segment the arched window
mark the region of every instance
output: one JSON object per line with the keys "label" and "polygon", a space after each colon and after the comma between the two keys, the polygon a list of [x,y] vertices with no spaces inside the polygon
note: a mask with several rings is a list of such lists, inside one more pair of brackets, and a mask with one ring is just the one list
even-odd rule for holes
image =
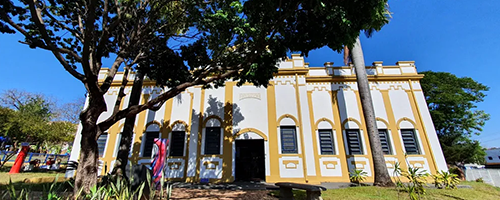
{"label": "arched window", "polygon": [[318,121],[316,127],[318,132],[318,136],[319,148],[321,155],[334,155],[335,153],[334,137],[333,134],[332,126],[331,122],[324,119],[325,120]]}
{"label": "arched window", "polygon": [[146,129],[146,131],[143,137],[142,143],[142,156],[145,157],[151,157],[154,144],[154,139],[156,138],[160,138],[160,134],[159,129],[160,131],[160,126],[156,123],[151,123]]}
{"label": "arched window", "polygon": [[349,120],[344,122],[345,133],[347,146],[348,151],[349,155],[360,155],[364,154],[363,145],[360,132],[360,126],[359,122],[353,120]]}
{"label": "arched window", "polygon": [[173,125],[172,132],[170,136],[170,144],[169,155],[172,156],[184,156],[184,152],[186,133],[186,129],[184,124],[182,123],[174,123]]}
{"label": "arched window", "polygon": [[421,154],[421,151],[415,129],[414,123],[408,119],[401,119],[399,125],[401,136],[405,150],[406,154],[412,155],[417,154]]}
{"label": "arched window", "polygon": [[295,121],[292,117],[288,116],[286,117],[281,119],[280,122],[280,128],[281,150],[282,154],[297,154],[298,152],[298,145],[296,129],[296,123]]}
{"label": "arched window", "polygon": [[106,132],[103,133],[99,136],[97,141],[98,147],[98,149],[99,157],[103,157],[106,149],[106,146],[108,137],[108,133]]}
{"label": "arched window", "polygon": [[383,152],[386,155],[390,155],[392,154],[392,150],[391,145],[390,135],[388,131],[387,125],[388,124],[383,121],[380,121],[384,119],[377,118],[377,124],[379,136]]}
{"label": "arched window", "polygon": [[401,129],[401,134],[403,142],[405,148],[405,152],[408,154],[420,154],[420,150],[419,148],[417,139],[415,135],[415,130],[413,129]]}
{"label": "arched window", "polygon": [[205,123],[204,146],[204,155],[219,155],[221,154],[222,140],[221,138],[222,134],[221,123],[220,119],[214,117],[212,118],[208,117],[206,123]]}

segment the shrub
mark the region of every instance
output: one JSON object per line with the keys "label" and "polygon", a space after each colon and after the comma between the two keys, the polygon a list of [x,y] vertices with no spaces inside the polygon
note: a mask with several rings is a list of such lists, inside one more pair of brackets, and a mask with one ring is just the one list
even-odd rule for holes
{"label": "shrub", "polygon": [[13,184],[11,179],[9,179],[9,182],[7,186],[6,184],[6,189],[2,195],[1,196],[2,199],[7,199],[7,197],[10,197],[11,200],[29,200],[29,195],[30,191],[26,189],[22,189],[20,192],[16,191],[14,184]]}
{"label": "shrub", "polygon": [[443,171],[442,171],[435,175],[433,175],[434,181],[435,186],[440,189],[455,189],[457,184],[461,181],[460,180],[458,177],[458,175]]}
{"label": "shrub", "polygon": [[448,171],[449,173],[457,175],[457,178],[461,180],[464,180],[465,176],[463,170],[460,168],[456,166],[451,166],[453,167],[449,167]]}
{"label": "shrub", "polygon": [[475,180],[475,182],[485,183],[484,182],[484,181],[482,177]]}
{"label": "shrub", "polygon": [[365,172],[362,170],[355,170],[350,173],[350,181],[353,183],[355,183],[359,185],[361,184],[361,182],[365,181],[367,176],[367,172]]}
{"label": "shrub", "polygon": [[[165,199],[167,200],[171,198],[172,184],[166,183],[163,178],[159,184],[160,192],[156,191],[157,187],[152,187],[151,176],[147,175],[147,180],[139,185],[137,189],[133,188],[129,181],[124,178],[119,176],[108,175],[102,178],[103,181],[91,188],[89,193],[85,194],[81,192],[74,194],[75,199],[94,200],[122,200],[145,199]],[[43,187],[43,196],[37,196],[41,193],[33,193],[28,187],[24,186],[20,189],[16,189],[15,185],[10,180],[4,192],[0,191],[0,199],[25,200],[33,199],[36,194],[38,199],[47,200],[68,200],[73,198],[69,197],[61,196],[69,188],[64,188],[71,182],[57,183],[57,176],[53,183]]]}
{"label": "shrub", "polygon": [[[399,162],[395,164],[395,168],[393,174],[396,180],[396,187],[399,188],[398,193],[398,199],[399,197],[399,191],[402,190],[408,192],[409,196],[411,200],[415,200],[420,199],[421,195],[425,194],[425,190],[424,186],[425,186],[427,182],[427,177],[430,175],[426,171],[419,168],[415,168],[410,165],[407,160],[408,169],[406,170],[401,169]],[[408,179],[408,183],[403,183],[399,177],[402,176]]]}

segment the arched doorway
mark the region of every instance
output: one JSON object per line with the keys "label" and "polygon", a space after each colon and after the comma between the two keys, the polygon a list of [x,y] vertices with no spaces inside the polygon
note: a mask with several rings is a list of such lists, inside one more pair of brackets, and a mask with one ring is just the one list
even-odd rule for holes
{"label": "arched doorway", "polygon": [[235,181],[265,181],[265,138],[254,132],[246,132],[238,135],[235,139]]}

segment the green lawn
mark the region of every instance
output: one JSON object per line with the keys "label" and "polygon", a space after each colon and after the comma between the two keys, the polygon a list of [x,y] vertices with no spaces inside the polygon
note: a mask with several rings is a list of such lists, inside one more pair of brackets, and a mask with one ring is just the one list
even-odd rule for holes
{"label": "green lawn", "polygon": [[0,185],[4,185],[9,183],[9,179],[11,179],[13,183],[23,182],[26,179],[44,178],[47,177],[54,177],[58,176],[58,178],[64,178],[64,173],[60,172],[61,173],[55,172],[29,172],[14,174],[10,174],[7,172],[0,172]]}
{"label": "green lawn", "polygon": [[[500,199],[500,188],[491,186],[485,183],[467,182],[463,182],[459,185],[469,185],[473,187],[472,189],[463,188],[451,190],[437,189],[427,189],[426,194],[422,196],[422,199],[441,200],[456,200],[469,199],[492,200],[496,200]],[[339,189],[335,189],[324,191],[322,194],[323,199],[326,200],[340,199],[345,200],[370,199],[383,199],[390,200],[409,199],[408,193],[403,192],[399,192],[399,195],[395,188],[383,188],[367,186],[365,187],[354,187]],[[305,192],[299,191],[294,191],[294,195],[297,200],[305,199]]]}

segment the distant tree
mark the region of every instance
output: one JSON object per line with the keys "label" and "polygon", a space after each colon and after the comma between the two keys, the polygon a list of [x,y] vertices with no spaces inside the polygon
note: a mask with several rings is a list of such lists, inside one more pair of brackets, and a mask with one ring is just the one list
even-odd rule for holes
{"label": "distant tree", "polygon": [[483,101],[486,96],[485,92],[489,90],[489,87],[477,82],[471,78],[467,77],[458,77],[450,73],[444,72],[438,72],[426,71],[421,73],[425,75],[421,82],[421,84],[435,128],[439,138],[446,160],[449,164],[472,163],[484,163],[484,150],[480,145],[478,141],[470,139],[471,136],[480,134],[485,123],[489,119],[489,115],[482,110],[478,110],[476,104]]}
{"label": "distant tree", "polygon": [[[124,118],[133,116],[147,109],[157,110],[164,102],[190,87],[198,85],[205,87],[222,86],[226,80],[235,80],[240,85],[248,82],[258,86],[266,86],[277,70],[277,62],[286,57],[287,52],[294,51],[306,54],[311,50],[326,46],[340,52],[345,44],[352,46],[361,30],[374,28],[379,30],[387,21],[385,15],[387,0],[342,1],[266,0],[228,1],[185,0],[181,1],[155,0],[119,1],[97,0],[79,0],[71,1],[55,0],[47,1],[23,0],[16,6],[9,0],[3,0],[0,12],[0,20],[9,32],[21,33],[26,39],[20,43],[52,52],[63,68],[84,85],[87,91],[89,105],[79,114],[82,125],[81,154],[74,188],[77,193],[82,187],[86,193],[97,183],[98,148],[96,138],[115,123]],[[97,124],[98,117],[108,108],[103,95],[109,90],[120,66],[124,66],[125,74],[134,69],[141,71],[165,89],[158,97],[148,100],[144,104],[134,105],[120,110],[119,106],[124,96],[123,89],[128,81],[125,75],[120,87],[120,91],[109,118]],[[103,64],[103,58],[111,56],[115,59],[102,83],[98,81],[99,72]]]}
{"label": "distant tree", "polygon": [[78,124],[80,120],[79,119],[79,115],[83,109],[85,102],[85,98],[81,97],[83,98],[78,98],[73,101],[66,103],[63,104],[57,107],[56,112],[56,118],[59,122],[60,121],[70,122],[74,124]]}
{"label": "distant tree", "polygon": [[0,94],[0,124],[0,135],[10,138],[15,145],[19,142],[30,142],[36,144],[44,142],[58,143],[71,141],[76,130],[76,124],[69,122],[54,120],[57,115],[57,109],[52,101],[43,95],[16,90],[8,90]]}
{"label": "distant tree", "polygon": [[38,117],[44,120],[49,120],[54,115],[55,105],[54,101],[46,96],[42,94],[32,93],[26,91],[14,89],[10,89],[2,92],[0,96],[0,105],[28,114],[28,113]]}

